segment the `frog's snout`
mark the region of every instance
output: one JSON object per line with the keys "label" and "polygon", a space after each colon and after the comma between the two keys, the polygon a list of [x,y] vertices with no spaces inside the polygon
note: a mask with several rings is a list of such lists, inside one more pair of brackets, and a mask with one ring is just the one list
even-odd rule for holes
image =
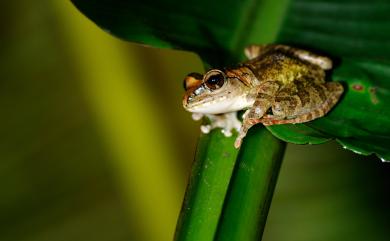
{"label": "frog's snout", "polygon": [[188,97],[189,97],[187,93],[183,96],[182,103],[185,110],[189,111],[188,106]]}

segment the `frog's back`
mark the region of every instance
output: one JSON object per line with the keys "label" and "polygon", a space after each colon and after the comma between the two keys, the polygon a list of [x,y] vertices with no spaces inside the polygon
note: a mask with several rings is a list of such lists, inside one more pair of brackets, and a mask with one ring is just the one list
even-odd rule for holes
{"label": "frog's back", "polygon": [[276,50],[267,52],[259,56],[244,63],[244,65],[250,68],[253,72],[260,82],[265,81],[277,81],[284,85],[289,84],[301,79],[311,79],[311,80],[319,83],[323,83],[325,74],[324,70],[317,66],[281,51]]}

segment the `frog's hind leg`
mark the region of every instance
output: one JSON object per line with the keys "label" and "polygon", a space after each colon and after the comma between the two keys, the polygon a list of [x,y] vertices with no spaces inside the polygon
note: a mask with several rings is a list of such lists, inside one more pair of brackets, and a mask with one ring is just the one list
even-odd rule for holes
{"label": "frog's hind leg", "polygon": [[318,66],[325,70],[328,70],[332,68],[332,60],[324,56],[318,55],[306,50],[301,49],[288,46],[284,45],[275,45],[273,47],[275,50],[279,50],[295,56],[296,57],[302,60],[306,61],[310,63]]}
{"label": "frog's hind leg", "polygon": [[259,56],[263,53],[264,53],[267,48],[267,47],[271,45],[269,45],[263,44],[265,45],[250,45],[245,48],[244,52],[246,57],[250,60],[251,60]]}
{"label": "frog's hind leg", "polygon": [[271,115],[264,116],[259,122],[263,123],[266,126],[278,124],[301,123],[310,121],[321,117],[328,113],[331,109],[337,102],[343,92],[343,87],[340,83],[334,82],[328,82],[324,84],[329,91],[329,94],[326,100],[320,104],[317,108],[311,110],[311,111],[301,114],[289,119],[285,119],[284,117]]}
{"label": "frog's hind leg", "polygon": [[332,60],[324,56],[321,56],[305,50],[292,47],[286,45],[270,44],[266,45],[250,45],[245,48],[245,54],[249,60],[253,59],[269,51],[280,51],[294,56],[300,59],[310,63],[318,66],[325,70],[328,70],[332,68]]}

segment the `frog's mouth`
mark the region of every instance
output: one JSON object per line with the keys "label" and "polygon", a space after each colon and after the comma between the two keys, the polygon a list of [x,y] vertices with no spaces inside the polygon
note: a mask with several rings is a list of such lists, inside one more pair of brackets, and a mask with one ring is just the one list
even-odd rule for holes
{"label": "frog's mouth", "polygon": [[190,112],[201,113],[218,114],[223,112],[223,111],[229,104],[227,100],[227,97],[221,97],[217,98],[210,96],[201,96],[203,97],[195,96],[196,97],[190,96],[185,96],[183,99],[183,105],[186,110]]}
{"label": "frog's mouth", "polygon": [[199,86],[199,87],[188,90],[185,94],[183,98],[183,106],[187,111],[192,112],[197,112],[199,111],[195,111],[203,106],[208,106],[209,102],[213,102],[213,96],[208,94],[207,93],[208,90],[202,86]]}
{"label": "frog's mouth", "polygon": [[253,100],[249,100],[241,96],[233,97],[226,95],[219,96],[202,96],[200,99],[198,95],[194,97],[198,100],[191,99],[191,96],[185,96],[183,99],[183,105],[186,110],[190,112],[196,113],[211,114],[218,114],[236,111],[244,109],[253,104]]}

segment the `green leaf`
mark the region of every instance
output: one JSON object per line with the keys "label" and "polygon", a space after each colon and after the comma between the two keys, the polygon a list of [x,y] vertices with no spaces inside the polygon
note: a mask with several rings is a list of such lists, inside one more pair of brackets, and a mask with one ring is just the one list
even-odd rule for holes
{"label": "green leaf", "polygon": [[320,144],[329,141],[331,138],[323,133],[320,132],[303,124],[287,124],[284,125],[267,126],[267,129],[278,138],[287,142],[292,142],[296,144]]}
{"label": "green leaf", "polygon": [[283,140],[299,144],[311,143],[316,144],[335,138],[345,147],[361,154],[375,153],[384,160],[390,160],[390,141],[389,108],[385,108],[385,104],[390,102],[389,86],[390,80],[389,62],[390,52],[390,13],[390,2],[383,0],[373,0],[368,2],[364,0],[291,0],[288,8],[285,0],[279,2],[246,0],[209,1],[203,0],[185,2],[176,0],[156,1],[146,0],[138,2],[114,0],[73,0],[74,4],[83,12],[100,26],[115,35],[128,40],[158,47],[166,47],[184,49],[198,53],[204,61],[213,66],[219,66],[236,63],[243,58],[242,49],[249,43],[261,43],[274,41],[282,43],[322,52],[335,60],[336,66],[329,79],[344,82],[346,91],[343,98],[329,115],[306,124],[267,127],[274,135]]}
{"label": "green leaf", "polygon": [[315,128],[321,127],[322,130],[336,138],[342,145],[359,153],[367,154],[376,153],[383,159],[390,160],[389,150],[390,144],[390,108],[388,108],[387,100],[390,100],[390,62],[375,62],[367,60],[362,61],[358,60],[351,61],[345,60],[343,65],[339,68],[335,70],[334,79],[340,81],[345,81],[348,86],[348,92],[338,107],[328,117],[309,124]]}
{"label": "green leaf", "polygon": [[[289,9],[278,37],[279,42],[318,50],[328,54],[336,60],[336,66],[331,75],[331,80],[343,82],[346,91],[341,101],[327,116],[305,124],[301,124],[299,128],[281,128],[277,126],[268,127],[272,133],[284,140],[299,144],[303,142],[314,143],[318,138],[318,131],[325,136],[334,138],[346,148],[365,155],[375,153],[383,160],[390,160],[390,110],[387,106],[390,100],[390,44],[388,40],[390,36],[390,14],[390,1],[374,0],[369,2],[361,0],[328,1],[296,0],[291,2]],[[301,136],[302,127],[306,130],[306,137],[296,139],[291,136]]]}
{"label": "green leaf", "polygon": [[273,40],[278,30],[274,26],[279,26],[282,18],[278,17],[284,13],[287,0],[278,0],[276,4],[271,4],[271,1],[264,1],[244,0],[240,1],[232,0],[219,1],[197,0],[180,1],[176,0],[155,1],[151,0],[138,1],[108,0],[71,0],[77,8],[98,25],[112,34],[130,41],[153,46],[188,50],[198,53],[204,61],[213,66],[231,64],[236,64],[243,55],[243,49],[248,43]]}

